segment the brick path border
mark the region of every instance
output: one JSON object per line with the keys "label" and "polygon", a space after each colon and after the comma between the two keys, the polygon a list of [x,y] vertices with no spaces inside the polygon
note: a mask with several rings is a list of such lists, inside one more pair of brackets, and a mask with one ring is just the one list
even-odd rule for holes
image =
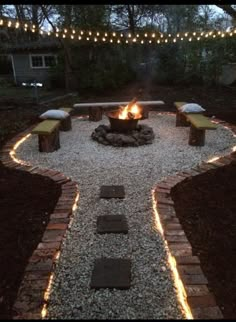
{"label": "brick path border", "polygon": [[[191,310],[194,319],[224,319],[220,309],[217,305],[214,296],[209,290],[207,286],[208,282],[201,269],[199,257],[192,255],[192,248],[179,221],[174,208],[174,203],[170,195],[171,193],[171,189],[177,184],[186,179],[206,172],[211,169],[230,164],[233,159],[236,163],[236,152],[233,152],[228,155],[221,157],[215,161],[209,163],[203,162],[196,167],[189,170],[183,171],[171,176],[166,177],[165,179],[157,184],[154,191],[154,196],[156,204],[156,209],[159,215],[164,235],[163,237],[167,244],[171,255],[175,258],[177,271],[185,289],[186,297],[187,302]],[[220,124],[229,128],[236,134],[236,126],[218,119],[214,119],[215,122]]]}
{"label": "brick path border", "polygon": [[[46,176],[61,185],[62,193],[54,209],[41,241],[30,258],[13,307],[15,314],[13,319],[42,319],[42,312],[47,304],[47,293],[50,283],[50,279],[54,271],[58,253],[60,250],[67,230],[70,225],[70,219],[72,219],[73,208],[78,192],[78,185],[62,173],[58,171],[38,167],[27,164],[20,164],[13,160],[10,154],[15,144],[29,134],[34,125],[20,133],[6,143],[0,151],[0,160],[4,166]],[[207,284],[207,279],[203,274],[200,266],[200,262],[198,256],[192,256],[192,248],[179,222],[174,209],[174,203],[170,196],[171,189],[178,183],[188,177],[194,176],[214,168],[229,164],[232,160],[236,160],[236,151],[211,163],[204,162],[200,165],[190,170],[180,172],[173,176],[170,176],[159,182],[155,189],[155,198],[158,212],[164,231],[164,237],[167,243],[172,256],[174,256],[177,264],[177,269],[184,285],[187,296],[187,301],[191,309],[194,319],[222,319],[223,317],[221,312],[215,301],[213,294],[208,291]],[[229,127],[236,135],[236,126],[215,118],[214,120],[224,126]],[[173,114],[175,113],[161,112],[163,114]]]}
{"label": "brick path border", "polygon": [[33,174],[37,174],[48,177],[56,183],[61,185],[62,192],[53,211],[50,215],[50,219],[40,242],[30,258],[26,267],[13,309],[14,314],[13,319],[42,319],[42,311],[47,305],[47,301],[48,289],[50,285],[51,278],[54,273],[56,261],[64,239],[67,230],[70,226],[70,222],[72,218],[73,208],[78,196],[78,185],[59,171],[33,166],[28,163],[20,164],[13,160],[10,154],[15,144],[32,131],[30,130],[36,125],[33,125],[10,140],[4,145],[0,152],[0,159],[4,166],[29,172]]}

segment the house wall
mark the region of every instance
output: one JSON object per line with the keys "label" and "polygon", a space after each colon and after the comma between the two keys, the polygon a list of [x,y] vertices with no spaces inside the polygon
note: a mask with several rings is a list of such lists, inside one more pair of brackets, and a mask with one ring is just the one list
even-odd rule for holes
{"label": "house wall", "polygon": [[53,56],[53,53],[38,52],[37,53],[33,52],[31,53],[22,53],[12,54],[13,58],[17,85],[21,85],[23,81],[24,82],[31,82],[35,80],[37,81],[35,82],[42,82],[44,86],[45,85],[48,85],[50,81],[49,78],[50,73],[50,69],[44,68],[37,68],[35,69],[30,67],[30,55],[33,54],[52,54]]}

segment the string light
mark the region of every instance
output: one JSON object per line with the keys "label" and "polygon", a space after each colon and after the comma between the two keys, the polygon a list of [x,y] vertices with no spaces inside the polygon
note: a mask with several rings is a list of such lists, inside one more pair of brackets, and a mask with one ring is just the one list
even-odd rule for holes
{"label": "string light", "polygon": [[[112,43],[111,36],[118,37],[116,43],[121,43],[121,38],[125,38],[124,40],[126,44],[131,43],[139,43],[144,44],[146,39],[149,44],[154,42],[158,44],[163,42],[168,44],[168,38],[171,42],[175,43],[179,40],[184,41],[186,36],[188,42],[195,40],[200,41],[201,37],[214,39],[218,36],[222,38],[227,37],[233,37],[236,33],[236,28],[229,28],[225,31],[220,31],[214,30],[206,32],[207,31],[197,32],[188,32],[173,34],[167,34],[163,35],[162,33],[154,33],[156,32],[148,33],[146,32],[142,34],[138,33],[136,35],[132,35],[132,32],[125,35],[123,33],[119,33],[119,38],[116,32],[109,33],[104,31],[104,37],[100,39],[96,37],[85,37],[84,40],[98,42],[106,42],[108,39],[105,37],[110,37],[109,42]],[[20,27],[26,31],[30,31],[33,33],[37,32],[41,35],[46,35],[51,36],[60,37],[59,30],[56,26],[55,31],[49,31],[37,30],[35,24],[22,23],[22,24],[18,21],[14,21],[10,20],[0,19],[0,26],[6,26],[11,28],[19,29]],[[64,28],[62,34],[61,33],[62,38],[66,38],[66,33],[70,39],[74,39],[74,35],[76,34],[76,30],[71,28],[71,34],[69,35],[68,28]],[[81,36],[85,33],[90,36],[95,35],[99,36],[102,34],[100,32],[84,31],[80,30],[82,31],[78,31]],[[78,35],[78,39],[80,40],[83,38]],[[153,39],[156,38],[156,40]],[[130,41],[127,40],[130,39]]]}
{"label": "string light", "polygon": [[113,39],[110,39],[110,42],[113,43]]}

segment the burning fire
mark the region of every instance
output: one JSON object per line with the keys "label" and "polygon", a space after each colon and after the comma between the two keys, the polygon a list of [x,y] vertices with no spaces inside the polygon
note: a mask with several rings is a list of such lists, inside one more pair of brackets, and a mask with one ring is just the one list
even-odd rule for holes
{"label": "burning fire", "polygon": [[129,106],[129,104],[124,107],[121,107],[121,110],[118,116],[120,120],[121,119],[138,119],[142,117],[141,110],[141,108],[136,104],[131,105],[133,106]]}

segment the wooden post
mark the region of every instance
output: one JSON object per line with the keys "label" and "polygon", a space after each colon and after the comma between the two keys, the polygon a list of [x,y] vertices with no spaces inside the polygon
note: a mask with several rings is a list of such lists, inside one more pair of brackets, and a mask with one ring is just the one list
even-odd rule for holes
{"label": "wooden post", "polygon": [[71,121],[71,117],[70,115],[68,116],[64,119],[61,120],[60,129],[62,131],[68,131],[72,129]]}
{"label": "wooden post", "polygon": [[142,121],[144,119],[148,119],[149,115],[149,106],[143,106],[142,109],[142,119],[141,117]]}
{"label": "wooden post", "polygon": [[200,130],[196,128],[195,128],[192,124],[190,128],[189,141],[189,145],[198,146],[204,146],[205,144],[205,130]]}
{"label": "wooden post", "polygon": [[184,114],[180,112],[177,109],[176,116],[176,127],[180,126],[187,127],[191,124],[187,121],[187,120]]}
{"label": "wooden post", "polygon": [[42,152],[52,152],[60,148],[59,130],[58,126],[52,133],[48,135],[44,135],[40,134],[38,135],[38,139],[39,151]]}
{"label": "wooden post", "polygon": [[102,107],[89,107],[89,119],[90,121],[94,121],[96,122],[102,120]]}

